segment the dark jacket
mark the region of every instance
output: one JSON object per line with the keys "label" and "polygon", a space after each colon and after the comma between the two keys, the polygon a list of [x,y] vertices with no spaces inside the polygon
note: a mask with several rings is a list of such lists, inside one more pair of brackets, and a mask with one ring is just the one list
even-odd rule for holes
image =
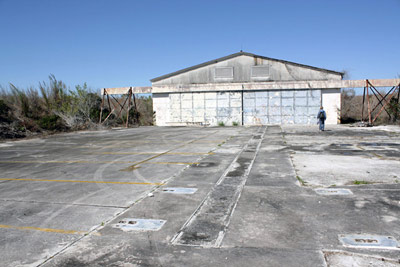
{"label": "dark jacket", "polygon": [[326,112],[322,109],[323,110],[319,110],[317,117],[319,120],[325,121],[327,117],[326,114]]}

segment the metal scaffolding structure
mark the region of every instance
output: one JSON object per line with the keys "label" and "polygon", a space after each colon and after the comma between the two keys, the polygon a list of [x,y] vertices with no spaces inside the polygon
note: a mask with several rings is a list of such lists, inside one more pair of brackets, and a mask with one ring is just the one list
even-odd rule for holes
{"label": "metal scaffolding structure", "polygon": [[[102,95],[102,101],[101,106],[99,123],[102,124],[106,122],[113,113],[116,117],[120,117],[123,121],[122,111],[125,110],[126,112],[126,116],[125,127],[128,127],[129,117],[129,113],[132,107],[134,110],[134,114],[137,114],[135,119],[137,123],[138,119],[138,114],[136,100],[135,95],[133,92],[132,87],[128,87],[130,88],[123,91],[119,90],[120,91],[114,91],[109,89],[103,88],[101,93]],[[103,112],[105,103],[105,96],[108,104],[109,112],[104,120],[102,121]],[[122,100],[123,104],[113,95],[123,95]],[[118,113],[115,112],[118,111]]]}
{"label": "metal scaffolding structure", "polygon": [[[400,82],[398,85],[394,86],[384,95],[376,89],[374,85],[367,79],[365,82],[363,97],[363,102],[361,118],[364,123],[364,113],[365,101],[367,101],[368,121],[368,125],[372,125],[381,114],[384,109],[390,118],[390,113],[387,109],[388,106],[391,105],[391,100],[395,100],[395,102],[400,103]],[[378,102],[372,109],[372,103],[373,95]],[[373,113],[380,105],[381,107],[376,115],[373,118]],[[395,97],[397,93],[397,98]],[[372,92],[372,95],[369,93]]]}

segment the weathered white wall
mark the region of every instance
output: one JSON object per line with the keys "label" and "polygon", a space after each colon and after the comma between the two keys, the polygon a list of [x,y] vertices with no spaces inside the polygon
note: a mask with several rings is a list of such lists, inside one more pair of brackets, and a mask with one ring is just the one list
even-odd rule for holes
{"label": "weathered white wall", "polygon": [[339,89],[326,89],[328,90],[323,90],[322,95],[322,104],[326,112],[327,116],[326,124],[336,124],[340,123],[340,117],[339,110],[341,106],[341,90]]}
{"label": "weathered white wall", "polygon": [[[338,115],[337,109],[340,105],[340,89],[319,89],[325,86],[315,87],[318,82],[333,82],[342,80],[341,73],[331,71],[295,63],[243,53],[233,57],[228,57],[203,64],[161,77],[152,80],[154,101],[154,108],[156,115],[157,125],[188,125],[193,124],[216,125],[223,123],[230,126],[234,123],[242,124],[242,116],[244,125],[275,124],[314,124],[319,107],[323,103],[328,116],[327,124],[336,124]],[[216,75],[216,70],[221,71],[222,66],[226,72],[223,77]],[[308,83],[313,80],[313,87]],[[284,87],[287,82],[290,86]],[[262,86],[273,86],[267,88]]]}
{"label": "weathered white wall", "polygon": [[234,92],[207,92],[205,93],[179,93],[163,94],[156,97],[157,100],[153,103],[156,114],[156,124],[160,126],[171,125],[185,125],[198,124],[211,125],[215,126],[219,123],[223,123],[226,125],[232,125],[233,122],[241,123],[241,97],[240,93]]}
{"label": "weathered white wall", "polygon": [[[167,85],[216,83],[227,83],[250,82],[275,81],[294,81],[317,80],[341,80],[342,76],[338,73],[320,70],[312,67],[302,66],[298,64],[294,63],[263,59],[245,55],[241,55],[236,57],[184,72],[152,83],[153,86]],[[262,65],[269,66],[269,75],[266,77],[252,77],[251,72],[251,66],[258,66]],[[215,69],[218,67],[233,67],[233,78],[215,78]]]}
{"label": "weathered white wall", "polygon": [[277,124],[313,124],[317,121],[316,117],[320,106],[322,102],[327,113],[327,124],[338,124],[338,107],[340,107],[340,89],[330,89],[328,90],[286,90],[227,92],[176,93],[164,94],[154,94],[154,100],[153,105],[156,112],[156,125],[165,126],[200,124],[213,126],[223,123],[228,126],[234,123],[242,124],[242,93],[243,95],[243,111],[244,125]]}
{"label": "weathered white wall", "polygon": [[244,124],[247,125],[270,124],[311,124],[315,122],[315,118],[320,106],[321,98],[321,90],[284,90],[280,91],[266,91],[244,92]]}
{"label": "weathered white wall", "polygon": [[153,94],[153,111],[155,111],[156,116],[156,120],[155,124],[158,126],[167,126],[166,122],[170,121],[170,116],[169,118],[170,112],[170,99],[169,94],[165,93],[161,94]]}

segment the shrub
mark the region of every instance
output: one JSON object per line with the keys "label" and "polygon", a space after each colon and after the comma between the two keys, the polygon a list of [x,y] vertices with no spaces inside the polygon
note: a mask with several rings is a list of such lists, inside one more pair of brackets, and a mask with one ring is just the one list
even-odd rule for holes
{"label": "shrub", "polygon": [[218,126],[222,127],[225,126],[224,122],[218,122]]}
{"label": "shrub", "polygon": [[51,114],[53,115],[49,115],[43,116],[39,121],[38,119],[38,124],[42,129],[52,131],[61,131],[66,129],[66,128],[61,118],[55,114]]}
{"label": "shrub", "polygon": [[391,116],[392,122],[396,122],[396,121],[400,120],[400,103],[398,98],[393,97],[389,103],[388,107],[388,111]]}
{"label": "shrub", "polygon": [[11,122],[11,119],[9,113],[11,109],[10,108],[5,102],[3,99],[0,99],[0,122]]}
{"label": "shrub", "polygon": [[152,98],[153,97],[150,96],[146,97],[138,97],[136,100],[138,115],[137,113],[138,119],[138,121],[139,125],[150,126],[148,125],[153,125],[153,103]]}

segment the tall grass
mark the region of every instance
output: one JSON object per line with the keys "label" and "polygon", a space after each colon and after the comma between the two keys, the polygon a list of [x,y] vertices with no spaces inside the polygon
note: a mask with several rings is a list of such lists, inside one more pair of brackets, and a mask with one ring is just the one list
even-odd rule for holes
{"label": "tall grass", "polygon": [[[48,131],[62,131],[93,128],[97,127],[100,115],[101,97],[85,84],[76,86],[71,90],[62,80],[57,80],[54,75],[50,75],[48,82],[40,82],[38,88],[31,87],[26,89],[19,88],[11,83],[8,88],[0,87],[0,125],[3,133],[0,137],[18,136],[18,133],[36,133]],[[137,106],[139,111],[136,115],[132,108],[130,114],[131,118],[130,123],[134,123],[144,125],[152,125],[153,120],[152,107],[152,101],[151,97],[142,98],[136,99]],[[122,124],[124,122],[112,116],[105,126]],[[106,110],[104,115],[110,110]],[[132,120],[136,117],[136,121]]]}

